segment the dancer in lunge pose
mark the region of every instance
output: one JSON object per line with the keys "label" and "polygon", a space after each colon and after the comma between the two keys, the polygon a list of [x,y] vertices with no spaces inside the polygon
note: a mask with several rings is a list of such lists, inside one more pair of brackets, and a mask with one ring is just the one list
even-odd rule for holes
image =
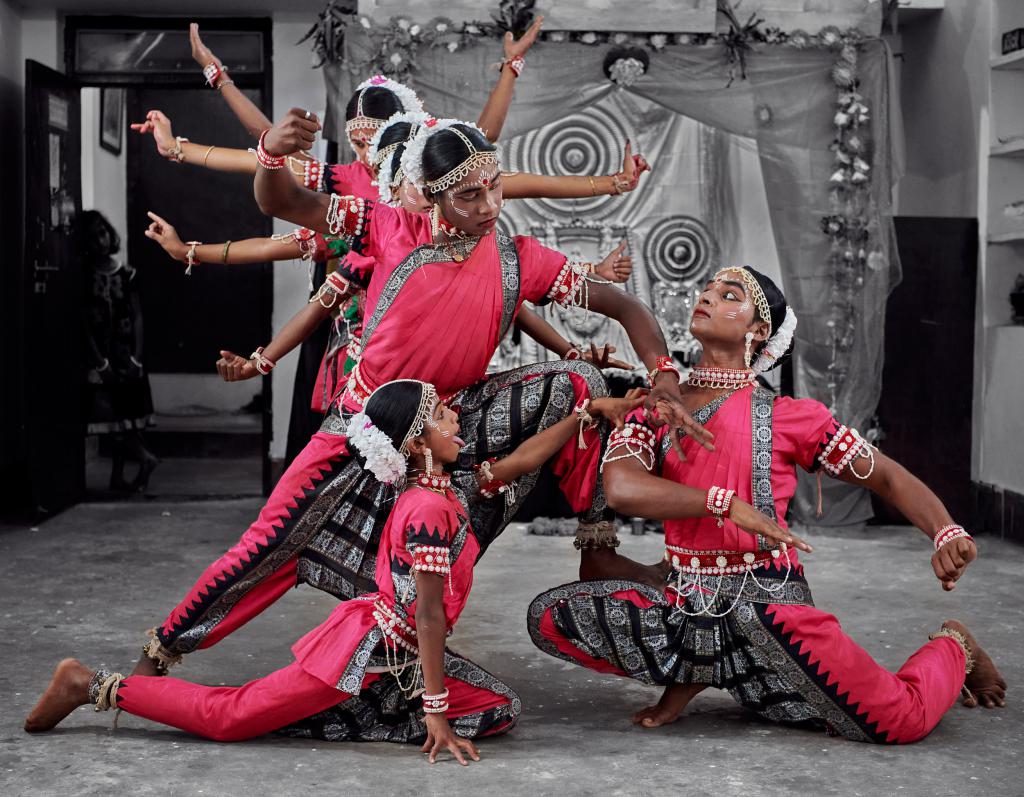
{"label": "dancer in lunge pose", "polygon": [[[604,381],[596,367],[580,361],[540,363],[487,377],[485,370],[523,300],[585,306],[619,320],[657,381],[649,401],[665,398],[665,418],[705,440],[707,434],[680,408],[678,383],[661,377],[670,369],[665,343],[652,312],[638,300],[593,278],[591,269],[524,237],[512,239],[493,231],[502,199],[495,148],[469,124],[457,130],[425,128],[416,154],[415,177],[444,209],[438,211],[461,237],[439,230],[430,243],[416,248],[391,273],[364,331],[364,350],[345,391],[322,427],[283,475],[257,519],[235,546],[207,568],[179,605],[155,629],[136,672],[153,674],[186,653],[215,644],[270,605],[299,580],[347,600],[375,588],[376,554],[386,515],[386,488],[351,456],[346,439],[350,421],[376,387],[397,378],[417,378],[435,385],[443,397],[458,407],[466,446],[452,472],[455,482],[473,490],[475,465],[511,452],[520,442],[566,418],[582,401],[607,395]],[[263,148],[256,187],[261,202],[288,207],[295,202],[292,191],[300,193],[295,222],[321,232],[351,235],[354,245],[364,249],[397,211],[372,201],[338,200],[300,188],[283,170],[283,152],[299,150],[293,119],[310,135],[317,128],[301,111],[264,136],[264,143],[280,139],[277,151]],[[583,430],[583,440],[567,444],[552,458],[553,471],[583,522],[583,535],[610,528],[597,479],[603,431],[599,427]],[[483,550],[501,532],[540,477],[540,466],[516,479],[516,501],[470,505],[474,531]],[[593,574],[647,574],[648,569],[606,550],[583,561]],[[788,542],[793,539],[766,516],[750,512],[751,530]],[[260,372],[270,372],[276,353],[269,346],[254,357]],[[353,287],[339,273],[330,290],[344,297]]]}
{"label": "dancer in lunge pose", "polygon": [[[514,691],[474,663],[448,650],[445,643],[469,597],[474,565],[480,549],[465,504],[487,500],[475,493],[460,496],[443,467],[456,461],[462,445],[457,414],[441,402],[434,386],[413,380],[398,380],[381,386],[350,421],[347,438],[354,458],[381,483],[398,492],[379,543],[375,592],[337,606],[327,621],[295,643],[293,664],[240,687],[211,687],[173,678],[122,675],[88,667],[73,659],[61,661],[46,692],[25,722],[27,732],[49,731],[78,706],[93,703],[97,710],[114,708],[218,741],[237,741],[276,731],[287,735],[331,740],[422,742],[431,763],[446,749],[463,765],[480,758],[472,739],[503,733],[514,725],[522,708]],[[524,443],[493,467],[508,483],[539,466],[598,417],[608,418],[617,425],[643,398],[603,399],[580,403],[572,414]],[[487,471],[479,492],[496,489],[492,473]]]}
{"label": "dancer in lunge pose", "polygon": [[724,269],[707,285],[694,311],[690,330],[703,346],[702,358],[681,390],[684,406],[715,435],[715,451],[706,450],[688,438],[681,440],[682,458],[668,445],[672,430],[654,425],[641,413],[635,413],[623,430],[613,433],[604,456],[604,484],[609,505],[625,514],[664,521],[666,574],[659,588],[623,579],[571,583],[545,592],[530,605],[528,624],[534,644],[550,655],[594,669],[665,687],[660,702],[637,713],[633,722],[649,728],[672,722],[696,694],[709,685],[727,690],[738,702],[768,719],[786,723],[809,723],[854,740],[897,743],[912,742],[927,736],[965,688],[967,705],[1003,706],[1006,685],[987,653],[963,624],[949,619],[895,674],[882,667],[844,633],[835,617],[816,608],[796,550],[743,531],[735,521],[736,500],[747,500],[768,517],[783,519],[796,487],[796,467],[816,471],[871,489],[902,512],[933,542],[932,567],[943,588],[951,590],[977,553],[973,540],[922,482],[837,420],[819,402],[779,397],[757,386],[754,377],[776,365],[790,350],[797,319],[772,281],[750,267]]}

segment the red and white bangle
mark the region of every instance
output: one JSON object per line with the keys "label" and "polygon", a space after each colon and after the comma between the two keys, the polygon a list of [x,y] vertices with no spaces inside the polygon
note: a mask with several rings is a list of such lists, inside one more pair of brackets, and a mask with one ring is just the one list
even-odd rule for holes
{"label": "red and white bangle", "polygon": [[735,490],[712,486],[708,491],[706,501],[707,512],[718,517],[717,525],[720,527],[724,525],[724,518],[729,517],[732,500],[735,494]]}
{"label": "red and white bangle", "polygon": [[659,374],[665,372],[675,373],[677,381],[681,381],[682,376],[680,371],[670,356],[662,356],[657,358],[655,366],[648,374],[648,380],[651,387],[655,387],[656,383],[656,379]]}
{"label": "red and white bangle", "polygon": [[573,343],[568,350],[562,355],[561,359],[567,361],[576,361],[584,359],[581,349]]}
{"label": "red and white bangle", "polygon": [[357,238],[362,234],[366,221],[366,201],[360,197],[332,194],[326,217],[329,231],[333,235],[339,235],[349,238]]}
{"label": "red and white bangle", "polygon": [[264,347],[259,347],[251,354],[250,359],[255,361],[254,364],[257,371],[262,375],[269,375],[271,371],[275,368],[276,363],[263,355]]}
{"label": "red and white bangle", "polygon": [[[818,461],[830,475],[838,477],[853,460],[857,456],[866,448],[871,451],[866,442],[856,430],[841,424],[838,429],[828,442],[818,457]],[[861,477],[854,470],[854,474],[861,478],[867,477]]]}
{"label": "red and white bangle", "polygon": [[451,569],[450,548],[443,546],[417,545],[412,553],[413,559],[411,569],[417,571],[435,573],[442,575],[449,574]]}
{"label": "red and white bangle", "polygon": [[269,128],[260,135],[258,146],[256,152],[258,164],[262,167],[269,170],[277,170],[283,168],[286,163],[286,157],[273,155],[266,150],[264,142]]}
{"label": "red and white bangle", "polygon": [[522,75],[525,65],[525,59],[521,56],[517,56],[512,58],[503,60],[502,66],[508,66],[517,78]]}
{"label": "red and white bangle", "polygon": [[939,529],[934,538],[934,547],[936,551],[946,544],[955,540],[963,538],[973,540],[972,536],[961,526],[957,524],[949,524]]}
{"label": "red and white bangle", "polygon": [[198,241],[189,241],[188,244],[189,248],[186,254],[186,267],[185,274],[190,276],[194,266],[200,264],[200,262],[196,255],[196,247],[202,243]]}
{"label": "red and white bangle", "polygon": [[448,698],[450,693],[446,688],[445,691],[437,695],[432,695],[422,694],[422,700],[424,712],[428,714],[438,714],[445,713],[449,708]]}
{"label": "red and white bangle", "polygon": [[217,88],[217,82],[224,73],[220,66],[216,62],[212,62],[203,67],[203,74],[208,85],[212,88]]}

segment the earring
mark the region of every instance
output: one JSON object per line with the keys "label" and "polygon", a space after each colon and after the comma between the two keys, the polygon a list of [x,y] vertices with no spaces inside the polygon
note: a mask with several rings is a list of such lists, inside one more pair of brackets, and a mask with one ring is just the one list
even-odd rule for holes
{"label": "earring", "polygon": [[430,448],[424,448],[425,468],[425,473],[429,475],[433,473],[433,463],[432,452]]}
{"label": "earring", "polygon": [[431,221],[431,227],[432,237],[435,239],[440,236],[440,205],[437,203],[433,203],[430,215]]}
{"label": "earring", "polygon": [[744,363],[746,368],[750,368],[752,359],[752,350],[753,333],[748,331],[745,335]]}

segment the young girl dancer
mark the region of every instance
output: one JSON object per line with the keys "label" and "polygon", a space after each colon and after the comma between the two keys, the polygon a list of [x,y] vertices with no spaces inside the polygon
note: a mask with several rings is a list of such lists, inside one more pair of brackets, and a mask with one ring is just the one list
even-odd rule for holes
{"label": "young girl dancer", "polygon": [[[443,467],[456,462],[462,443],[457,414],[444,404],[433,385],[413,380],[398,380],[379,387],[350,422],[347,438],[355,458],[382,483],[401,491],[389,514],[377,558],[375,592],[337,606],[327,621],[294,644],[295,661],[283,669],[239,687],[210,687],[172,678],[129,676],[89,668],[72,658],[61,661],[44,695],[25,722],[27,732],[49,731],[78,706],[93,703],[97,710],[115,708],[216,741],[238,741],[274,731],[310,738],[421,743],[432,764],[440,751],[449,750],[463,765],[480,757],[471,739],[503,733],[513,726],[521,711],[519,697],[505,684],[470,661],[448,650],[445,643],[467,602],[479,547],[464,504],[487,499],[459,494]],[[494,468],[509,482],[538,466],[598,416],[617,423],[643,399],[599,399],[577,406],[576,412],[521,445]],[[493,473],[480,486],[495,489]]]}

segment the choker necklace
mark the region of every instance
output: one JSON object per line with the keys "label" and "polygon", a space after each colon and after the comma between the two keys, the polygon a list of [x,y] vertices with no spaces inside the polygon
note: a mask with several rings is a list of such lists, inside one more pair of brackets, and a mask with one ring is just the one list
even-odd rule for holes
{"label": "choker necklace", "polygon": [[421,473],[416,476],[414,483],[416,486],[443,494],[451,487],[451,477],[447,474],[431,474]]}
{"label": "choker necklace", "polygon": [[474,236],[461,238],[445,241],[440,244],[454,262],[461,263],[469,257],[480,240],[480,237]]}
{"label": "choker necklace", "polygon": [[750,369],[733,369],[703,366],[697,366],[692,369],[687,378],[687,384],[694,387],[735,390],[754,384],[756,374]]}

